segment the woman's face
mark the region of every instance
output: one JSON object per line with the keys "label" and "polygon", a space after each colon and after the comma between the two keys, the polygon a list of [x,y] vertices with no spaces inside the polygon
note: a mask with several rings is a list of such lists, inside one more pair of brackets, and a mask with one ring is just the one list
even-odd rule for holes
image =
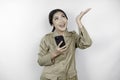
{"label": "woman's face", "polygon": [[54,14],[52,22],[53,22],[53,25],[57,31],[62,32],[66,30],[67,28],[67,19],[64,14],[65,13],[59,12],[58,12]]}

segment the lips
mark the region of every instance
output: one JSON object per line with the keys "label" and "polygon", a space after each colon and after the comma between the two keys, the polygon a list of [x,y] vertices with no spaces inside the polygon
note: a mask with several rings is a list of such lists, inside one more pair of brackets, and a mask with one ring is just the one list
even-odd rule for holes
{"label": "lips", "polygon": [[65,28],[65,24],[60,24],[62,25],[58,25],[63,28],[64,26]]}

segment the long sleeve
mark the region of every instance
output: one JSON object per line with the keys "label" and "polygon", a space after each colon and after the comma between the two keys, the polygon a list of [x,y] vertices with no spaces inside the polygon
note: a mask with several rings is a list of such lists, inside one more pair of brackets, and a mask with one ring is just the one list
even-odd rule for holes
{"label": "long sleeve", "polygon": [[53,64],[53,62],[51,60],[51,56],[52,56],[50,52],[49,54],[49,47],[47,45],[45,39],[46,41],[46,37],[44,37],[41,41],[39,49],[38,58],[38,62],[40,66],[49,66]]}
{"label": "long sleeve", "polygon": [[80,29],[79,27],[79,36],[76,32],[75,35],[75,44],[76,48],[86,49],[87,48],[91,46],[92,42],[92,41],[88,33],[84,27],[84,26]]}

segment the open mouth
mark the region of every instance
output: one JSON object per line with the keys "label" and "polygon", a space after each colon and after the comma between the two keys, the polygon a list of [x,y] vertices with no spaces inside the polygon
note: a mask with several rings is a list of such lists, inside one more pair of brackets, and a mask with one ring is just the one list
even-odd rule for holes
{"label": "open mouth", "polygon": [[62,24],[58,26],[62,27],[61,28],[65,27],[65,24]]}

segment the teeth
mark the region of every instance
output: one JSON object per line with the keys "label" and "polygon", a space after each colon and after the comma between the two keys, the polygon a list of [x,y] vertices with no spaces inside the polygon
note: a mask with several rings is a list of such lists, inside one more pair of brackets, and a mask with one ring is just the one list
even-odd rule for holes
{"label": "teeth", "polygon": [[60,27],[64,27],[66,25],[64,24],[62,25],[60,25]]}

